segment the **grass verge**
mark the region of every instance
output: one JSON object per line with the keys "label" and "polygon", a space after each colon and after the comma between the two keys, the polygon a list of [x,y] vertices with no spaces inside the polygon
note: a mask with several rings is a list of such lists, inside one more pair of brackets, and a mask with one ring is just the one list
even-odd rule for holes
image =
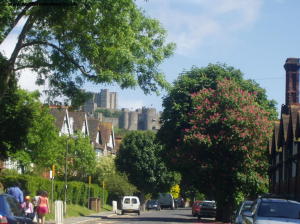
{"label": "grass verge", "polygon": [[[68,204],[67,207],[66,219],[68,217],[72,217],[85,216],[96,213],[94,210],[91,210],[83,206],[78,205]],[[53,208],[50,213],[46,215],[46,220],[55,220],[55,212]],[[101,212],[107,211],[111,211],[112,210],[112,206],[108,205],[104,205],[104,206],[101,210]]]}

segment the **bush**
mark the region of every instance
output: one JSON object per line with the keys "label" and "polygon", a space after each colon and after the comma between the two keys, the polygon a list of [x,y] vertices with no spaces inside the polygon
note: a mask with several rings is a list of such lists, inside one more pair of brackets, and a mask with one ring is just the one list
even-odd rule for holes
{"label": "bush", "polygon": [[[25,175],[16,175],[12,176],[0,176],[0,183],[2,183],[5,189],[18,183],[23,191],[25,195],[35,196],[38,190],[46,190],[49,194],[49,199],[53,198],[52,197],[51,192],[52,184],[50,180],[40,177]],[[81,182],[73,181],[68,182],[67,195],[67,203],[72,204],[78,204],[84,206],[88,206],[88,200],[89,186],[90,188],[90,197],[96,197],[102,199],[103,195],[103,189],[95,184],[88,185],[88,184]],[[65,183],[62,181],[56,181],[55,179],[54,184],[53,195],[54,200],[64,200],[65,187]],[[104,189],[104,203],[106,203],[108,196],[108,192]]]}

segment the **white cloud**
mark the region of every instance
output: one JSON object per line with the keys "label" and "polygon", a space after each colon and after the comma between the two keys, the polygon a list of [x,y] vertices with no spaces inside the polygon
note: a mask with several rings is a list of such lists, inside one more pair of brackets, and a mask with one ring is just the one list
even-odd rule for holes
{"label": "white cloud", "polygon": [[203,44],[211,41],[220,40],[225,37],[232,35],[236,31],[247,28],[255,23],[255,22],[259,16],[262,6],[264,0],[180,0],[152,0],[145,3],[139,2],[140,6],[145,7],[147,12],[151,16],[160,20],[163,25],[168,31],[168,40],[177,43],[177,53],[182,54],[189,54],[198,50]]}

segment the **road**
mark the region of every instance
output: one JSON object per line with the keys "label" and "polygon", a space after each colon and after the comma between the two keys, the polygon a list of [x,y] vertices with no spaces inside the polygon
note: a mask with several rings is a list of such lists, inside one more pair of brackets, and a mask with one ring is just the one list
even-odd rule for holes
{"label": "road", "polygon": [[83,224],[178,224],[182,223],[186,224],[191,223],[196,223],[200,224],[203,223],[210,224],[214,223],[212,219],[204,219],[198,222],[197,218],[192,216],[190,208],[179,208],[181,209],[171,210],[152,211],[148,211],[142,212],[140,216],[136,214],[115,215],[101,220],[95,220],[90,222],[86,222]]}

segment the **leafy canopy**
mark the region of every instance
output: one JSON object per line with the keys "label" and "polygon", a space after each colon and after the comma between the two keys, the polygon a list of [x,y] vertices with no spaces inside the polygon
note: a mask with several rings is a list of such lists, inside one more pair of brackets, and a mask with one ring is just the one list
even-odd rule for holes
{"label": "leafy canopy", "polygon": [[163,61],[171,55],[174,49],[174,44],[165,44],[166,32],[157,20],[148,17],[138,8],[133,0],[75,0],[53,1],[39,0],[35,1],[23,0],[16,0],[12,2],[8,0],[4,0],[1,4],[0,15],[0,44],[8,34],[23,17],[27,19],[21,30],[18,41],[11,56],[0,64],[1,69],[6,72],[0,80],[1,87],[6,87],[9,80],[15,78],[15,73],[25,68],[29,68],[38,73],[37,84],[44,84],[46,79],[52,89],[48,92],[50,96],[64,95],[77,98],[83,94],[79,89],[86,80],[95,83],[116,83],[123,88],[134,87],[138,85],[147,93],[158,91],[160,86],[165,89],[168,85],[158,67]]}
{"label": "leafy canopy", "polygon": [[125,136],[120,147],[119,153],[117,154],[116,161],[117,169],[122,172],[126,173],[130,182],[136,186],[142,193],[150,193],[165,192],[169,191],[170,187],[179,182],[178,177],[175,173],[168,170],[161,158],[160,153],[162,149],[162,146],[155,142],[155,133],[151,131],[132,131]]}
{"label": "leafy canopy", "polygon": [[203,68],[194,67],[189,71],[184,72],[174,83],[173,87],[163,102],[164,110],[161,118],[162,126],[158,133],[158,137],[165,146],[164,157],[168,165],[181,172],[183,178],[184,188],[191,187],[195,188],[195,192],[199,191],[206,194],[207,198],[217,199],[218,203],[218,219],[227,222],[236,198],[241,193],[246,196],[253,195],[266,189],[267,179],[266,179],[268,163],[266,155],[267,141],[270,132],[270,121],[276,119],[277,115],[275,108],[275,102],[267,99],[266,92],[253,81],[249,80],[244,80],[241,71],[229,66],[218,64],[211,64]]}

